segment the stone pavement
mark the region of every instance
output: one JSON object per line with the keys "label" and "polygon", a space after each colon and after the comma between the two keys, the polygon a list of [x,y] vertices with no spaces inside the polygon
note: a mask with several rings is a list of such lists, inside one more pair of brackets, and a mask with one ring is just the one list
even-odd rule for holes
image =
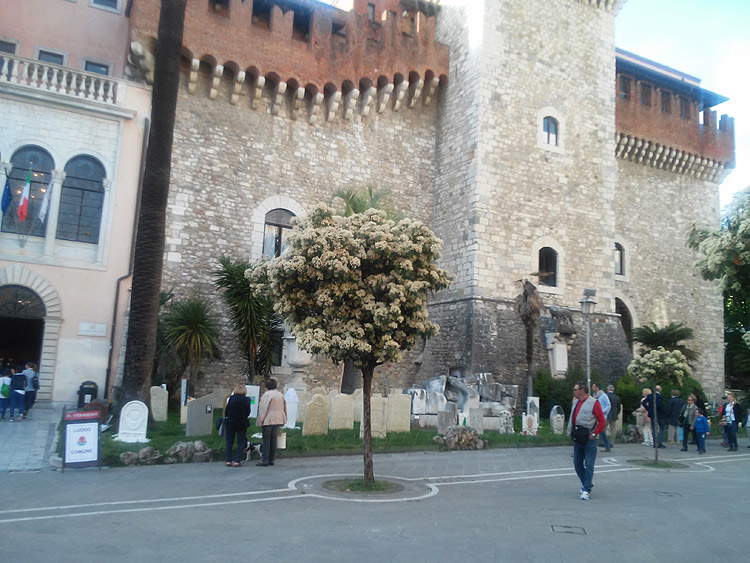
{"label": "stone pavement", "polygon": [[48,460],[51,448],[54,441],[56,427],[60,420],[62,411],[62,405],[46,402],[40,402],[33,407],[29,419],[16,419],[16,422],[9,422],[7,412],[5,420],[0,422],[0,472],[15,471],[30,471],[43,469],[49,467]]}

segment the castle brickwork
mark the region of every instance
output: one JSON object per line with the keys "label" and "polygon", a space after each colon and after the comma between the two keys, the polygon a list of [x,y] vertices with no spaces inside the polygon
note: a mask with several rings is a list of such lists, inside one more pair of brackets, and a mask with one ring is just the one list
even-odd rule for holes
{"label": "castle brickwork", "polygon": [[[344,13],[299,0],[289,3],[312,9],[310,42],[295,36],[283,9],[272,8],[270,28],[257,32],[250,1],[203,13],[205,2],[189,2],[183,75],[176,125],[164,286],[184,295],[198,291],[214,301],[223,323],[224,358],[209,370],[204,389],[239,378],[243,367],[211,276],[218,255],[257,260],[262,246],[264,213],[278,207],[300,215],[319,202],[330,202],[336,189],[372,186],[387,191],[402,210],[430,225],[444,242],[441,265],[453,274],[454,284],[431,300],[430,315],[442,327],[439,335],[378,372],[379,389],[406,387],[437,375],[490,373],[496,380],[526,386],[524,329],[513,304],[523,278],[536,282],[547,306],[570,317],[572,331],[561,335],[548,311],[535,335],[537,368],[550,369],[554,338],[565,341],[569,368],[584,368],[584,322],[578,305],[584,288],[597,288],[597,312],[592,319],[592,368],[606,381],[622,375],[631,355],[620,311],[626,311],[634,324],[682,322],[696,331],[695,347],[702,353],[695,372],[712,396],[723,387],[721,298],[714,285],[701,280],[692,267],[695,257],[684,244],[689,226],[718,224],[718,186],[733,164],[733,121],[707,110],[703,120],[666,127],[666,117],[623,107],[615,87],[614,21],[621,2],[602,0],[476,0],[446,3],[435,18],[416,12],[418,37],[404,36],[410,16],[395,0],[373,2],[375,21],[362,1],[347,15],[346,37],[352,44],[338,54],[320,39],[324,18],[334,22]],[[342,368],[317,357],[304,371],[307,387],[339,388]],[[377,45],[369,40],[395,22],[398,14],[399,41],[418,41],[410,51],[385,38]],[[133,21],[135,35],[144,41],[154,30],[143,22],[155,2],[144,0]],[[541,249],[555,250],[554,282],[539,283]],[[615,244],[624,250],[625,273],[616,271]]]}

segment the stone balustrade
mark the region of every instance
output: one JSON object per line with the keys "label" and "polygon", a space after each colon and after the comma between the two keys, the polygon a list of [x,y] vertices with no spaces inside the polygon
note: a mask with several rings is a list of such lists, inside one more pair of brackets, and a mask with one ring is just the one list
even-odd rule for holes
{"label": "stone balustrade", "polygon": [[118,84],[117,80],[99,74],[82,71],[58,65],[35,60],[18,57],[11,55],[3,54],[0,58],[0,85],[10,84],[42,91],[55,93],[95,102],[116,106],[121,105],[118,96]]}

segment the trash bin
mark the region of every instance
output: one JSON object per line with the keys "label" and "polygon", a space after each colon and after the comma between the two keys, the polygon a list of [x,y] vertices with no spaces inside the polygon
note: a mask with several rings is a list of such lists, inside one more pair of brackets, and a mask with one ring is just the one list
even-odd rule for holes
{"label": "trash bin", "polygon": [[78,400],[77,407],[80,408],[96,399],[98,394],[98,386],[95,382],[91,381],[85,381],[79,386],[78,395]]}

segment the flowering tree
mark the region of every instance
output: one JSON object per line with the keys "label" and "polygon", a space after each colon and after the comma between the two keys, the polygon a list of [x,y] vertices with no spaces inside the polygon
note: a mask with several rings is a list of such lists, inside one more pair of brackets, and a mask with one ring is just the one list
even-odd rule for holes
{"label": "flowering tree", "polygon": [[705,279],[718,280],[724,293],[724,332],[726,347],[726,362],[728,379],[732,385],[745,386],[750,379],[750,344],[743,340],[744,336],[750,332],[750,186],[736,194],[722,219],[719,230],[715,231],[693,228],[689,236],[688,244],[702,255],[696,266]]}
{"label": "flowering tree", "polygon": [[691,376],[691,369],[684,354],[677,350],[667,350],[661,346],[641,356],[635,356],[628,366],[627,372],[639,382],[644,384],[647,380],[652,380],[662,385],[673,385],[682,386],[685,378]]}
{"label": "flowering tree", "polygon": [[388,218],[384,212],[373,209],[346,217],[336,216],[330,208],[321,205],[298,222],[290,236],[287,249],[282,256],[248,270],[247,276],[256,283],[267,281],[267,286],[276,297],[276,309],[287,321],[301,348],[311,353],[325,355],[336,363],[351,360],[363,373],[364,480],[374,481],[373,471],[370,400],[374,370],[377,366],[398,360],[402,351],[411,349],[421,339],[435,334],[438,326],[428,320],[426,305],[429,293],[446,288],[450,282],[448,274],[435,265],[441,244],[428,227],[419,222],[407,219],[396,222]]}

